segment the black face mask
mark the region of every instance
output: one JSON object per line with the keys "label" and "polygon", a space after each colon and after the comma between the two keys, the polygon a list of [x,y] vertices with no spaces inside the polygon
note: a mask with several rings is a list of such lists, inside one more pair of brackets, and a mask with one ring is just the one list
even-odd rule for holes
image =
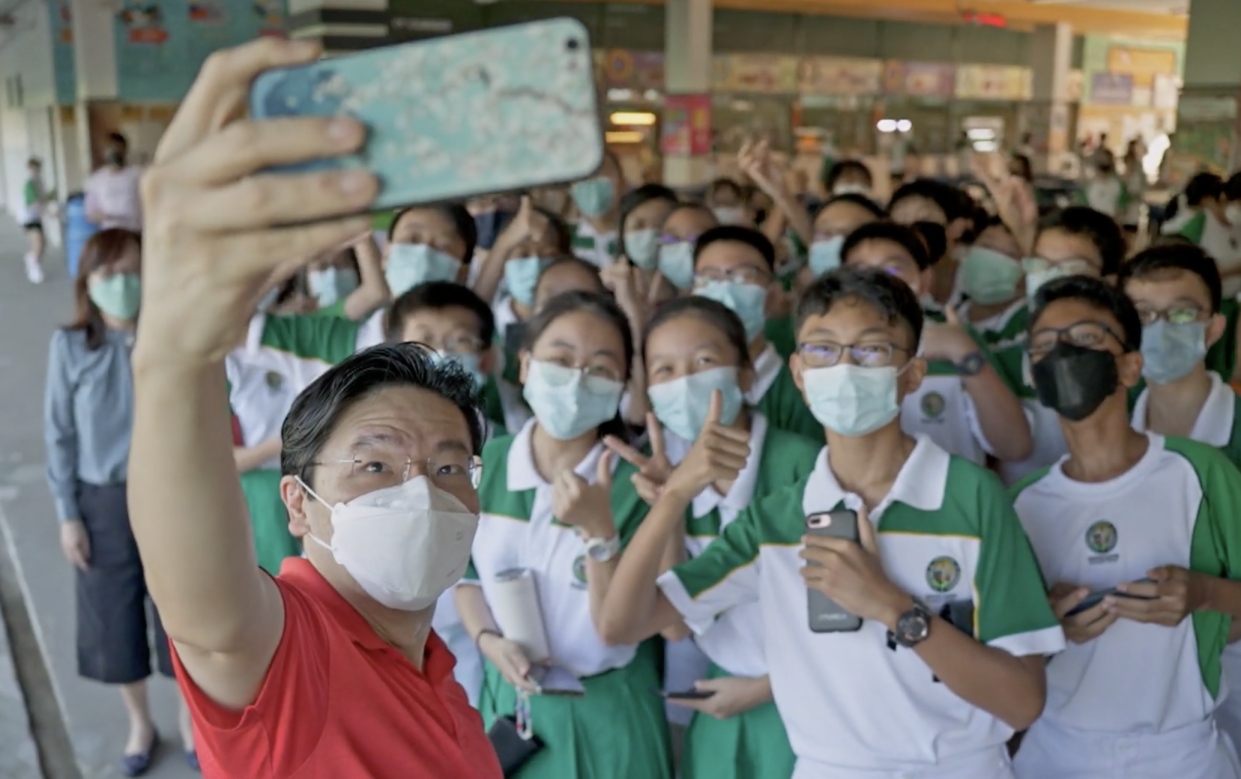
{"label": "black face mask", "polygon": [[1103,402],[1117,390],[1119,381],[1115,355],[1108,351],[1090,349],[1062,341],[1039,361],[1032,365],[1032,377],[1040,403],[1072,421],[1081,421],[1095,412]]}

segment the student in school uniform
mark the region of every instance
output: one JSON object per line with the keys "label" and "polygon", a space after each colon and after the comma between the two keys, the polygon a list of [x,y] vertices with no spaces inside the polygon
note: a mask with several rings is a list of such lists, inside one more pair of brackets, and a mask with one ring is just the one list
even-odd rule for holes
{"label": "student in school uniform", "polygon": [[621,210],[619,240],[622,252],[632,264],[644,271],[649,279],[659,267],[660,230],[669,215],[678,205],[677,195],[671,189],[657,184],[647,184],[628,193],[621,200]]}
{"label": "student in school uniform", "polygon": [[[1033,304],[1028,345],[1036,387],[1044,403],[1059,412],[1070,454],[1051,468],[1033,475],[1013,489],[1015,508],[1029,536],[1069,645],[1047,665],[1047,707],[1027,732],[1014,761],[1020,779],[1072,776],[1084,779],[1237,779],[1241,770],[1232,742],[1218,731],[1213,714],[1226,688],[1220,663],[1233,621],[1241,612],[1241,536],[1236,514],[1241,504],[1241,472],[1215,447],[1131,428],[1126,391],[1136,385],[1143,369],[1141,320],[1132,302],[1109,282],[1074,275],[1042,285]],[[1116,587],[1092,606],[1087,596]]]}
{"label": "student in school uniform", "polygon": [[1177,216],[1162,225],[1161,233],[1179,235],[1202,247],[1217,263],[1224,281],[1224,295],[1230,298],[1241,293],[1241,243],[1238,239],[1237,225],[1230,222],[1225,180],[1213,173],[1201,171],[1191,179],[1184,192],[1184,204]]}
{"label": "student in school uniform", "polygon": [[750,356],[756,373],[745,400],[764,414],[773,427],[808,436],[816,436],[820,428],[807,408],[784,361],[765,336],[766,313],[778,296],[785,294],[774,278],[774,247],[764,234],[752,228],[724,225],[707,231],[699,237],[694,249],[694,293],[722,303],[730,308],[742,321],[750,347]]}
{"label": "student in school uniform", "polygon": [[[1028,422],[1011,380],[976,331],[960,323],[953,312],[946,317],[931,310],[925,313],[928,322],[922,338],[920,356],[927,360],[928,370],[919,387],[905,396],[902,403],[901,426],[909,433],[924,433],[949,452],[983,465],[988,453],[1003,461],[1026,459],[1032,445]],[[921,239],[911,228],[889,222],[875,222],[855,230],[845,241],[841,255],[846,266],[880,269],[902,280],[919,295],[924,295],[930,285],[929,256]]]}
{"label": "student in school uniform", "polygon": [[686,294],[692,289],[694,280],[694,249],[699,237],[712,228],[719,226],[719,222],[714,213],[705,205],[689,202],[684,202],[677,205],[666,217],[661,228],[658,266],[662,279],[673,286],[679,294]]}
{"label": "student in school uniform", "polygon": [[308,289],[318,305],[317,315],[340,317],[359,322],[364,320],[388,301],[390,295],[383,268],[381,252],[372,235],[368,233],[349,246],[332,253],[309,266],[305,275]]}
{"label": "student in school uniform", "polygon": [[893,195],[888,205],[888,214],[892,221],[909,226],[916,226],[922,231],[934,234],[934,239],[927,241],[931,251],[931,282],[924,298],[940,306],[956,307],[961,301],[959,253],[964,238],[973,227],[975,207],[969,195],[957,187],[930,179],[917,179],[901,186]]}
{"label": "student in school uniform", "polygon": [[570,189],[570,196],[579,216],[578,221],[573,225],[572,248],[575,255],[593,264],[601,270],[610,266],[620,254],[618,237],[620,214],[620,203],[624,187],[623,177],[618,158],[610,151],[605,151],[603,166],[597,176],[574,183]]}
{"label": "student in school uniform", "polygon": [[967,249],[961,264],[960,280],[964,301],[957,309],[958,316],[977,330],[990,345],[1015,339],[1024,333],[1027,322],[1027,302],[1024,285],[1023,252],[1017,237],[999,218],[990,217],[982,223],[973,241]]}
{"label": "student in school uniform", "polygon": [[[682,621],[698,634],[707,633],[722,612],[755,602],[760,607],[765,655],[776,705],[797,758],[794,779],[994,779],[1011,776],[1005,742],[1035,719],[1043,706],[1043,656],[1063,648],[1063,636],[1049,607],[1034,558],[1001,484],[988,470],[944,451],[926,436],[908,437],[899,426],[900,398],[916,388],[927,368],[917,353],[923,320],[920,303],[909,286],[881,271],[842,268],[818,280],[804,293],[799,308],[799,350],[791,362],[797,380],[825,431],[827,444],[806,476],[745,508],[701,554],[659,575],[669,538],[683,522],[683,514],[653,510],[622,557],[604,604],[601,632],[611,641],[635,641]],[[808,628],[807,588],[820,592],[863,621],[857,631],[817,633]],[[808,514],[856,510],[861,543],[805,535]],[[658,499],[684,501],[693,489],[678,486],[675,474]],[[731,462],[702,452],[714,472],[725,473]]]}
{"label": "student in school uniform", "polygon": [[[652,427],[649,457],[614,439],[604,441],[637,468],[656,510],[682,514],[684,521],[675,537],[681,550],[668,564],[697,556],[753,502],[801,479],[812,468],[821,443],[770,426],[763,415],[745,405],[744,394],[753,379],[744,329],[733,311],[715,301],[692,295],[669,302],[660,308],[648,326],[644,347],[651,404],[657,424]],[[754,628],[763,620],[757,603],[752,603],[726,611],[703,636],[666,643],[664,690],[677,691],[695,689],[712,694],[706,701],[670,700],[669,720],[675,725],[688,725],[680,767],[682,779],[789,779],[795,760],[785,729],[773,702],[761,632]],[[737,452],[736,469],[718,480],[701,469],[702,448],[726,445]],[[671,467],[684,468],[681,477],[693,472],[691,488],[678,501],[658,501],[653,490],[667,485]],[[678,718],[677,711],[694,716]]]}
{"label": "student in school uniform", "polygon": [[[486,726],[528,707],[530,727],[545,746],[514,775],[523,779],[618,779],[671,777],[668,735],[662,702],[652,691],[659,687],[656,650],[652,644],[607,645],[597,632],[598,610],[622,549],[648,511],[631,481],[632,467],[618,461],[600,440],[609,432],[624,433],[617,413],[634,354],[631,330],[622,311],[605,296],[589,293],[566,293],[552,299],[530,322],[522,355],[522,390],[536,417],[514,435],[493,440],[484,448],[480,523],[466,577],[456,588],[456,604],[465,626],[487,661],[480,704]],[[501,573],[524,568],[532,574],[550,653],[550,667],[536,678],[522,646],[504,638],[491,596]]]}
{"label": "student in school uniform", "polygon": [[[1197,246],[1160,246],[1142,252],[1122,268],[1119,286],[1133,302],[1143,326],[1141,350],[1146,387],[1138,397],[1132,413],[1133,429],[1189,438],[1219,448],[1233,464],[1241,468],[1241,396],[1205,364],[1208,347],[1220,338],[1227,323],[1219,311],[1222,283],[1215,262]],[[1241,742],[1241,646],[1233,644],[1226,648],[1220,662],[1230,690],[1216,711],[1216,721],[1235,745]]]}
{"label": "student in school uniform", "polygon": [[801,271],[800,286],[804,288],[814,280],[841,266],[841,251],[845,240],[850,233],[862,226],[883,219],[885,215],[880,207],[863,194],[847,193],[833,196],[823,204],[814,218],[814,241],[809,248],[808,265]]}

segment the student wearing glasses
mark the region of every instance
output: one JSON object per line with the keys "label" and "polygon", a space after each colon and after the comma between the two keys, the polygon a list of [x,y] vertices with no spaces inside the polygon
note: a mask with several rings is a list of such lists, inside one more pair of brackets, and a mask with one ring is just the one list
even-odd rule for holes
{"label": "student wearing glasses", "polygon": [[1216,447],[1131,427],[1126,395],[1143,374],[1145,331],[1132,301],[1104,280],[1075,275],[1043,284],[1033,304],[1028,345],[1035,387],[1043,404],[1059,413],[1069,456],[1013,487],[1014,503],[1050,588],[1049,598],[1070,644],[1047,664],[1047,708],[1027,732],[1014,761],[1021,779],[1071,776],[1086,779],[1173,777],[1188,779],[1234,779],[1241,774],[1233,744],[1218,731],[1213,714],[1227,688],[1220,662],[1234,622],[1241,610],[1241,525],[1235,521],[1241,502],[1241,473]]}
{"label": "student wearing glasses", "polygon": [[658,263],[659,275],[679,293],[685,293],[692,289],[694,280],[694,250],[699,237],[711,229],[719,225],[719,221],[711,209],[703,205],[695,203],[679,203],[666,217],[660,230]]}

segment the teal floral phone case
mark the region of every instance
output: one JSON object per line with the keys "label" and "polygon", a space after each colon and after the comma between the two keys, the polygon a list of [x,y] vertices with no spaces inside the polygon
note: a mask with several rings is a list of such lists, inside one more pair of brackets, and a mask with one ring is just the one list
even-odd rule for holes
{"label": "teal floral phone case", "polygon": [[591,176],[603,163],[604,145],[590,42],[585,25],[565,17],[398,45],[264,73],[252,84],[249,103],[251,118],[348,115],[366,124],[370,134],[361,153],[285,168],[300,171],[365,167],[380,177],[381,189],[375,210],[562,183]]}

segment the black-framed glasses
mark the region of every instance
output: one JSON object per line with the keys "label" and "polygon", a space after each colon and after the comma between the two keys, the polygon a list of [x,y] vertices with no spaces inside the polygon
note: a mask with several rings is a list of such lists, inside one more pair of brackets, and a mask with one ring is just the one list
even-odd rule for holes
{"label": "black-framed glasses", "polygon": [[1125,339],[1105,323],[1090,320],[1075,323],[1064,328],[1042,328],[1031,335],[1026,350],[1032,358],[1042,357],[1053,350],[1059,342],[1064,342],[1085,348],[1096,349],[1101,347],[1109,337],[1115,340],[1126,352],[1131,350]]}
{"label": "black-framed glasses", "polygon": [[1142,325],[1151,325],[1158,321],[1163,320],[1173,325],[1187,324],[1202,319],[1205,310],[1197,306],[1191,305],[1184,305],[1164,310],[1158,310],[1146,308],[1138,308],[1139,319]]}
{"label": "black-framed glasses", "polygon": [[809,368],[819,368],[832,367],[840,363],[847,352],[851,363],[861,367],[887,367],[892,365],[895,353],[899,351],[909,353],[908,349],[891,342],[878,342],[863,344],[843,344],[824,342],[799,344],[797,348],[804,364]]}

